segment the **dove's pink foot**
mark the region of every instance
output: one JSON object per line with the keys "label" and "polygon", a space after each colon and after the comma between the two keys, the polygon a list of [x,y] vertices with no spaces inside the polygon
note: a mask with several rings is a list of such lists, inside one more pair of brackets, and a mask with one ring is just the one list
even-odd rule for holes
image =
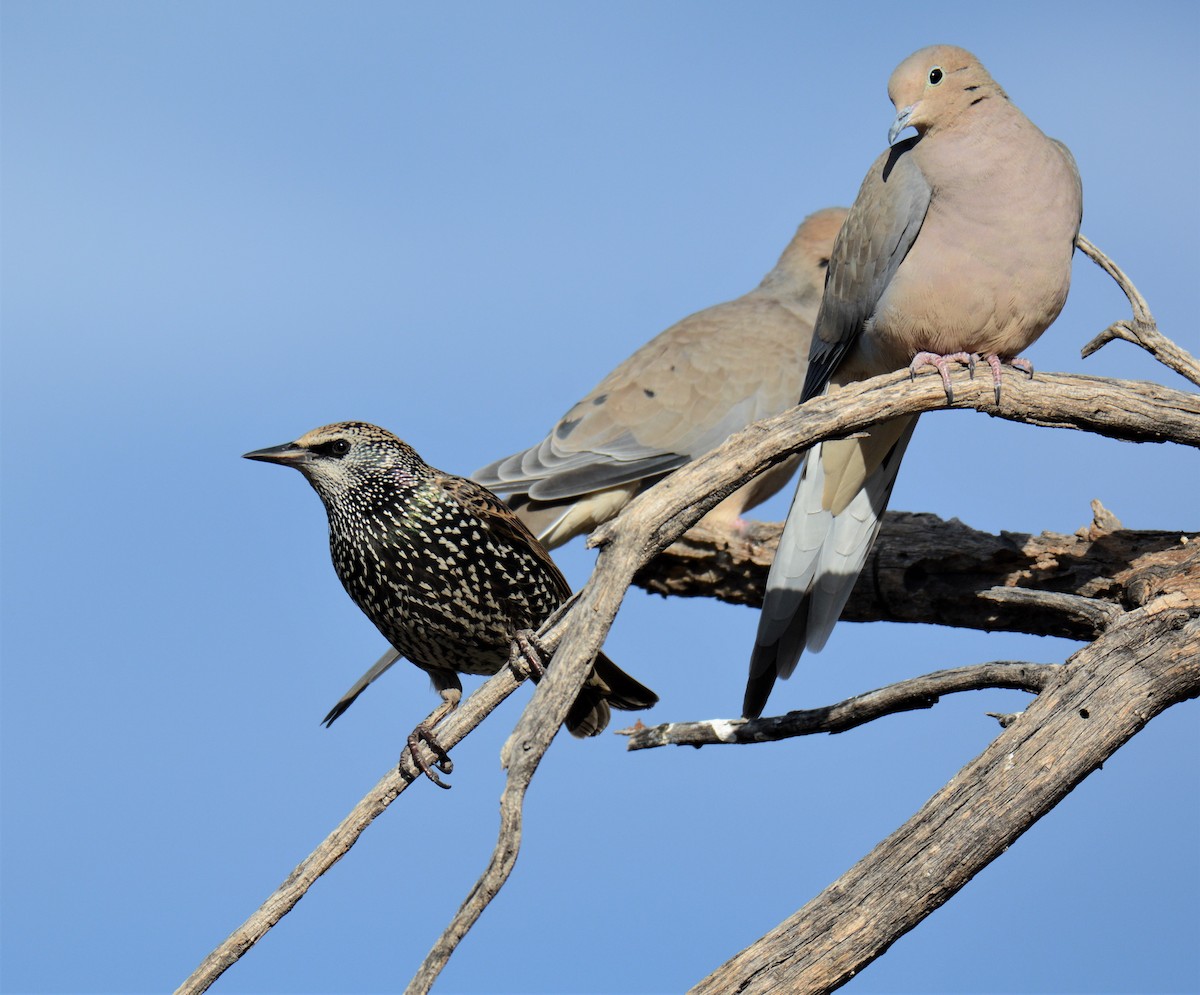
{"label": "dove's pink foot", "polygon": [[[914,377],[918,370],[926,366],[932,366],[939,372],[947,397],[947,402],[953,404],[953,395],[948,366],[952,361],[966,365],[973,380],[976,362],[981,358],[978,354],[962,352],[944,355],[928,352],[921,352],[914,357],[909,367],[910,377]],[[1001,372],[1004,361],[995,353],[984,356],[991,370],[996,404],[1000,402],[1001,380]],[[1009,365],[1024,372],[1032,379],[1034,369],[1030,361],[1018,357],[1007,361]]]}
{"label": "dove's pink foot", "polygon": [[921,352],[915,355],[909,367],[910,378],[915,378],[916,372],[926,366],[933,366],[940,375],[947,398],[948,403],[953,403],[953,392],[950,380],[948,367],[951,362],[956,362],[967,366],[973,379],[977,355],[964,352],[942,355],[930,352]]}
{"label": "dove's pink foot", "polygon": [[[986,359],[992,372],[995,400],[999,405],[1001,392],[1001,369],[1004,361],[997,354],[989,354]],[[1032,379],[1034,371],[1032,363],[1024,358],[1017,357],[1008,361],[1009,365],[1026,373]]]}

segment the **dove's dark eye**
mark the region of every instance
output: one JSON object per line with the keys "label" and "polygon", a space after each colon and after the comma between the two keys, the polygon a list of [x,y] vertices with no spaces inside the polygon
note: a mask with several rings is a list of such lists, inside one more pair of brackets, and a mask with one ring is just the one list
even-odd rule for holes
{"label": "dove's dark eye", "polygon": [[935,67],[930,70],[928,78],[930,85],[938,85],[942,80],[944,75],[942,69],[939,67]]}

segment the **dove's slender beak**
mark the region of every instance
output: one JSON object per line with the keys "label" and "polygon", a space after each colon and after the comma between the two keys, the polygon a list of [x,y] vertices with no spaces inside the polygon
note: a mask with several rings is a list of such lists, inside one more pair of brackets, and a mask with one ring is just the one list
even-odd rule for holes
{"label": "dove's slender beak", "polygon": [[888,140],[889,146],[895,143],[897,137],[908,125],[918,104],[913,104],[899,110],[888,132]]}

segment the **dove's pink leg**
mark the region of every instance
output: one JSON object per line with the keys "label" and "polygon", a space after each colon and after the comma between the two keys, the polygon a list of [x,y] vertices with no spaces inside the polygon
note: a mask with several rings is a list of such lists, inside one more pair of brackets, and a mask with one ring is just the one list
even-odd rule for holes
{"label": "dove's pink leg", "polygon": [[957,362],[967,366],[973,379],[977,355],[964,352],[942,355],[930,352],[921,352],[915,355],[909,367],[910,378],[915,378],[916,372],[925,366],[932,366],[939,372],[945,391],[948,403],[953,403],[953,392],[949,376],[948,364],[952,362]]}
{"label": "dove's pink leg", "polygon": [[[914,377],[918,370],[926,366],[932,366],[939,372],[947,397],[948,403],[953,403],[953,393],[949,375],[948,364],[955,361],[967,366],[973,380],[975,367],[980,355],[963,352],[944,355],[928,352],[921,352],[914,357],[909,367],[910,377]],[[991,370],[996,403],[1000,400],[1002,359],[995,353],[984,356]],[[1033,367],[1029,360],[1017,357],[1007,361],[1010,365],[1025,372],[1031,379],[1033,375]]]}

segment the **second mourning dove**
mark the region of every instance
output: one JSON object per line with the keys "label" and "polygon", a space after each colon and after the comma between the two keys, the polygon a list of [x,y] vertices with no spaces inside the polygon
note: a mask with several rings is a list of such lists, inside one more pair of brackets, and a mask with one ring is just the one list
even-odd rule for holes
{"label": "second mourning dove", "polygon": [[[810,341],[834,239],[848,212],[843,208],[828,208],[806,217],[775,266],[757,288],[740,298],[697,312],[665,330],[623,362],[565,414],[541,443],[476,471],[474,479],[504,495],[533,532],[552,549],[614,517],[642,488],[713,448],[749,423],[794,406],[803,386]],[[736,522],[744,511],[782,489],[800,461],[793,457],[737,491],[710,512],[708,517]]]}
{"label": "second mourning dove", "polygon": [[[889,132],[889,145],[905,127],[915,127],[917,135],[892,146],[872,164],[834,247],[801,400],[887,371],[935,366],[951,396],[946,363],[987,358],[998,398],[1002,361],[1032,373],[1032,366],[1017,358],[1058,316],[1067,298],[1073,250],[1082,215],[1082,187],[1073,158],[1064,145],[1044,135],[1012,102],[973,55],[955,46],[935,46],[920,50],[900,64],[889,81],[888,94],[898,113]],[[875,538],[916,417],[877,424],[861,437],[824,442],[809,451],[769,576],[743,707],[745,717],[760,716],[776,679],[791,675],[804,649],[821,650],[842,611]]]}

